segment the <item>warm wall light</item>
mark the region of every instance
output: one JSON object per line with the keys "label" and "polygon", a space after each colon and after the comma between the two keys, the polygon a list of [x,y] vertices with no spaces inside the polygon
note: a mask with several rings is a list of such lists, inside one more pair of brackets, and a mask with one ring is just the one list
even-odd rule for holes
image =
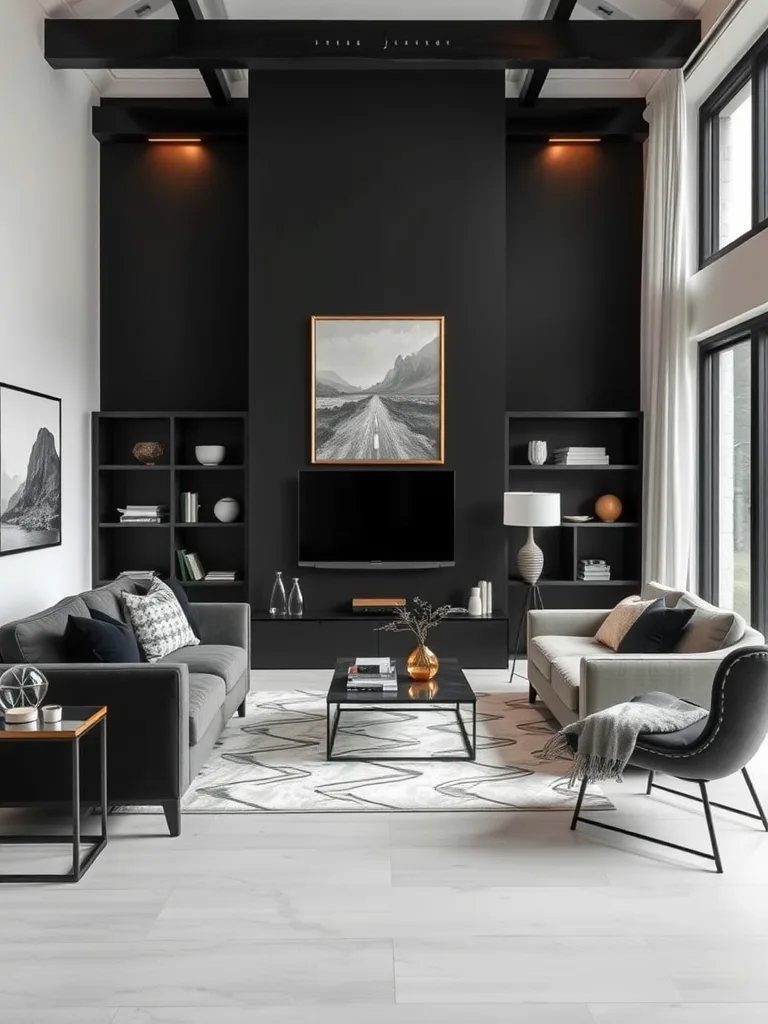
{"label": "warm wall light", "polygon": [[153,143],[166,143],[189,144],[198,144],[202,143],[202,139],[199,137],[148,137],[147,141]]}
{"label": "warm wall light", "polygon": [[548,141],[553,144],[566,144],[587,143],[591,144],[598,143],[602,141],[599,137],[550,137]]}

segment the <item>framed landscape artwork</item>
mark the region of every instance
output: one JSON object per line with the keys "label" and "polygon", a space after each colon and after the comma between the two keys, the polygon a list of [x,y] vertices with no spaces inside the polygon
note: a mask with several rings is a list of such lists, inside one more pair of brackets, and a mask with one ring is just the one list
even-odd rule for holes
{"label": "framed landscape artwork", "polygon": [[61,401],[54,397],[0,383],[0,555],[60,545],[61,539]]}
{"label": "framed landscape artwork", "polygon": [[444,464],[444,320],[443,316],[365,317],[313,316],[311,324],[311,377],[312,385],[311,428],[311,459],[314,464]]}

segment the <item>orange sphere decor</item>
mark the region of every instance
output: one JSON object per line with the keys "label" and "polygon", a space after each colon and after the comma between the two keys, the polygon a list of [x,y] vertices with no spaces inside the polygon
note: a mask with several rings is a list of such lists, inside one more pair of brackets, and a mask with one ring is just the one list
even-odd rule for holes
{"label": "orange sphere decor", "polygon": [[597,499],[595,506],[595,512],[597,516],[601,521],[609,523],[617,521],[621,515],[623,508],[621,500],[616,496],[612,494],[606,494]]}

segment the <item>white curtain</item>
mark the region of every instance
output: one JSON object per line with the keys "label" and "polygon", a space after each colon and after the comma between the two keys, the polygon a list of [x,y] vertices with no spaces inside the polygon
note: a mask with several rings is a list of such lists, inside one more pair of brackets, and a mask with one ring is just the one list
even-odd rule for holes
{"label": "white curtain", "polygon": [[696,363],[695,348],[687,336],[686,293],[688,241],[686,227],[686,111],[682,71],[668,72],[649,99],[647,114],[650,126],[645,192],[641,329],[641,406],[644,412],[644,513],[643,580],[653,579],[670,586],[684,588],[691,585],[695,530],[696,437],[695,416]]}

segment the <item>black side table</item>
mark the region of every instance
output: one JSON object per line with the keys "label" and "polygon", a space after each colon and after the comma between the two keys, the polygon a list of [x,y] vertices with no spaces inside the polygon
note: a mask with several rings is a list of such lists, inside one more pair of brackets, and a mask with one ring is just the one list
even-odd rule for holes
{"label": "black side table", "polygon": [[[71,744],[72,786],[72,837],[65,835],[0,835],[0,844],[72,844],[72,870],[63,874],[0,874],[0,883],[56,882],[78,882],[107,844],[107,782],[106,707],[87,707],[63,706],[62,721],[58,723],[44,723],[40,714],[37,721],[29,724],[10,724],[0,718],[0,743],[12,742],[67,743]],[[80,760],[80,739],[97,726],[100,733],[101,834],[96,836],[81,835]],[[81,844],[94,844],[85,856],[81,859]]]}

